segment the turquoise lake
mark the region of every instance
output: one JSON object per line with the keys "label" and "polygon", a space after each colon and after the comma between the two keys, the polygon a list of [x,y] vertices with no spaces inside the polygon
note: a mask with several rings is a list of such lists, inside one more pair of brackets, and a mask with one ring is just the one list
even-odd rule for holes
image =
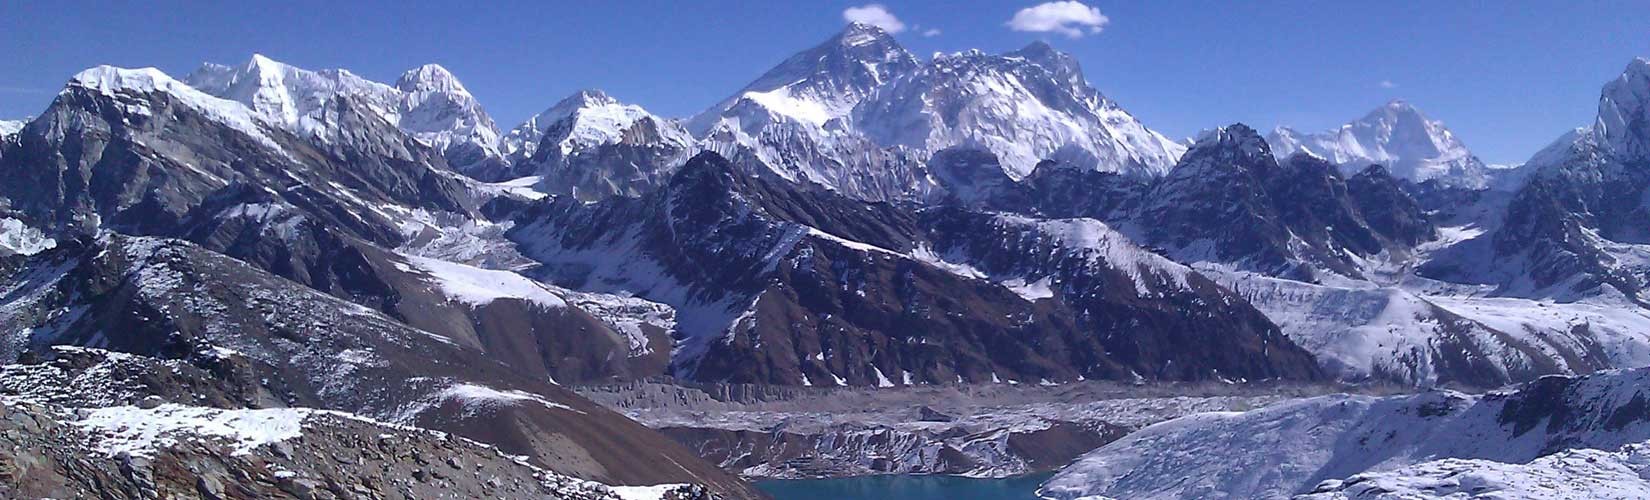
{"label": "turquoise lake", "polygon": [[914,500],[1036,500],[1035,491],[1038,485],[1052,474],[1036,474],[1002,479],[985,479],[945,476],[892,475],[829,479],[782,480],[758,481],[756,486],[779,500],[877,500],[891,499]]}

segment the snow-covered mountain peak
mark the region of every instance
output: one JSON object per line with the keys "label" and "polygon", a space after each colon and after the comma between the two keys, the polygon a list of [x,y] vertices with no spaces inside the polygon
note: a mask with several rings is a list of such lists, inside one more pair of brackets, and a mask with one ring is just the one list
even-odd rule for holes
{"label": "snow-covered mountain peak", "polygon": [[1272,149],[1256,130],[1242,123],[1235,123],[1231,125],[1207,130],[1201,132],[1195,143],[1186,153],[1186,157],[1217,151],[1236,151],[1245,158],[1257,158],[1272,154]]}
{"label": "snow-covered mountain peak", "polygon": [[272,122],[306,135],[326,127],[326,123],[314,119],[333,97],[340,95],[360,96],[365,103],[392,123],[400,121],[392,104],[396,99],[396,90],[383,84],[367,80],[345,70],[311,71],[282,63],[255,53],[248,62],[238,67],[207,63],[186,78],[188,84],[209,94],[239,102]]}
{"label": "snow-covered mountain peak", "polygon": [[142,95],[157,92],[167,94],[183,104],[256,139],[265,144],[278,149],[263,131],[261,118],[240,103],[208,95],[154,68],[132,69],[103,65],[82,71],[72,77],[62,92],[67,93],[79,88],[121,99],[125,105],[123,109],[126,113],[149,114],[153,112]]}
{"label": "snow-covered mountain peak", "polygon": [[469,95],[468,91],[452,73],[441,65],[432,63],[423,65],[405,72],[397,80],[395,87],[404,92],[425,92],[429,91],[446,92]]}
{"label": "snow-covered mountain peak", "polygon": [[1637,58],[1626,66],[1622,75],[1604,85],[1598,108],[1598,115],[1593,129],[1603,144],[1608,146],[1618,158],[1629,161],[1650,160],[1650,59]]}
{"label": "snow-covered mountain peak", "polygon": [[832,40],[845,47],[856,47],[880,44],[886,44],[892,42],[892,37],[880,28],[870,24],[859,22],[852,22],[836,35]]}
{"label": "snow-covered mountain peak", "polygon": [[[1571,158],[1601,154],[1619,161],[1650,161],[1650,59],[1639,57],[1630,62],[1619,76],[1605,83],[1600,94],[1597,116],[1590,126],[1577,128],[1567,132],[1533,155],[1520,169],[1532,175],[1554,168],[1564,168]],[[1583,165],[1591,165],[1594,161],[1588,160]]]}
{"label": "snow-covered mountain peak", "polygon": [[240,71],[242,75],[254,75],[256,80],[262,83],[277,84],[282,80],[284,73],[291,67],[255,52],[243,66]]}
{"label": "snow-covered mountain peak", "polygon": [[1086,86],[1087,84],[1080,65],[1075,58],[1043,41],[1035,41],[1021,49],[1004,54],[1008,57],[1019,57],[1036,64],[1051,72],[1067,84],[1076,87]]}
{"label": "snow-covered mountain peak", "polygon": [[27,124],[28,120],[24,119],[25,120],[0,120],[0,137],[4,137],[18,132]]}
{"label": "snow-covered mountain peak", "polygon": [[597,89],[581,89],[558,102],[549,109],[548,113],[558,118],[572,115],[581,109],[621,104],[618,100],[608,95],[604,91]]}
{"label": "snow-covered mountain peak", "polygon": [[1267,138],[1280,157],[1304,151],[1341,165],[1344,174],[1351,175],[1373,163],[1386,165],[1395,176],[1419,182],[1437,179],[1447,184],[1473,188],[1485,187],[1488,181],[1487,167],[1441,122],[1429,118],[1412,104],[1404,100],[1394,99],[1371,111],[1362,117],[1334,129],[1317,133],[1302,133],[1287,127],[1277,127]]}
{"label": "snow-covered mountain peak", "polygon": [[909,53],[890,35],[880,27],[863,23],[853,22],[816,49],[834,44],[861,61],[887,61],[909,57]]}
{"label": "snow-covered mountain peak", "polygon": [[295,67],[255,53],[248,62],[238,67],[207,63],[187,77],[188,84],[208,94],[239,102],[267,120],[301,135],[326,141],[348,135],[328,117],[327,109],[335,98],[346,97],[364,106],[374,114],[406,133],[441,152],[452,166],[462,171],[475,165],[488,164],[501,158],[496,149],[500,134],[495,124],[478,102],[451,73],[439,65],[430,64],[406,71],[393,86],[369,80],[342,69],[316,71]]}
{"label": "snow-covered mountain peak", "polygon": [[1383,105],[1370,113],[1372,115],[1380,112],[1384,110],[1396,113],[1418,113],[1419,111],[1411,104],[1406,100],[1402,98],[1393,98]]}
{"label": "snow-covered mountain peak", "polygon": [[881,28],[862,23],[851,23],[845,29],[819,45],[791,56],[753,81],[738,92],[689,120],[688,129],[703,136],[725,118],[742,128],[753,129],[773,120],[798,122],[817,127],[832,119],[844,116],[874,88],[916,68],[919,61]]}
{"label": "snow-covered mountain peak", "polygon": [[1015,180],[1026,176],[1041,160],[1054,159],[1086,169],[1152,176],[1168,171],[1185,147],[1151,130],[1087,83],[1074,59],[1044,44],[1036,44],[1021,50],[996,56],[973,50],[937,57],[920,69],[879,88],[857,106],[852,117],[853,127],[882,146],[902,146],[931,152],[960,145],[988,150],[999,157],[1004,171]]}
{"label": "snow-covered mountain peak", "polygon": [[508,132],[501,142],[501,150],[508,157],[518,161],[533,157],[541,145],[547,141],[559,146],[562,155],[570,154],[573,150],[583,147],[615,143],[623,139],[636,123],[646,120],[651,121],[660,139],[673,145],[685,146],[691,142],[691,137],[674,122],[657,117],[640,106],[623,103],[600,90],[584,89],[572,94]]}
{"label": "snow-covered mountain peak", "polygon": [[72,76],[68,83],[68,87],[78,87],[106,93],[117,92],[125,90],[177,92],[187,94],[194,90],[155,68],[150,67],[133,69],[104,65],[100,65],[80,72]]}
{"label": "snow-covered mountain peak", "polygon": [[539,188],[546,192],[569,195],[583,201],[595,201],[612,196],[638,196],[665,181],[693,150],[694,139],[677,121],[658,117],[639,106],[622,102],[597,89],[577,91],[511,130],[501,141],[501,149],[511,163],[508,177],[537,176]]}
{"label": "snow-covered mountain peak", "polygon": [[637,121],[648,120],[664,125],[667,121],[652,114],[640,106],[621,102],[598,90],[582,90],[561,101],[545,113],[545,118],[555,122],[570,121],[564,130],[552,130],[552,134],[559,132],[564,142],[582,144],[599,144],[615,142]]}
{"label": "snow-covered mountain peak", "polygon": [[953,59],[970,58],[989,56],[989,54],[978,48],[971,48],[951,53],[936,53],[931,59],[930,63]]}

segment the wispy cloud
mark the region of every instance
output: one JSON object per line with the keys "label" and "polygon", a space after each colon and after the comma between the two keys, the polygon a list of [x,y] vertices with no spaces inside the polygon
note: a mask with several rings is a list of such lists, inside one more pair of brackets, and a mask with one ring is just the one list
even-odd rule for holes
{"label": "wispy cloud", "polygon": [[1378,83],[1378,87],[1385,89],[1393,89],[1398,87],[1397,84],[1389,80],[1383,80]]}
{"label": "wispy cloud", "polygon": [[932,37],[937,36],[941,34],[941,30],[936,28],[927,28],[921,32],[921,35],[925,37]]}
{"label": "wispy cloud", "polygon": [[1014,31],[1030,32],[1057,33],[1073,38],[1100,33],[1109,20],[1100,10],[1077,1],[1056,1],[1041,4],[1019,10],[1006,24]]}
{"label": "wispy cloud", "polygon": [[858,22],[875,26],[891,34],[896,34],[905,30],[907,26],[882,4],[869,4],[863,6],[846,8],[842,13],[843,19],[849,22]]}

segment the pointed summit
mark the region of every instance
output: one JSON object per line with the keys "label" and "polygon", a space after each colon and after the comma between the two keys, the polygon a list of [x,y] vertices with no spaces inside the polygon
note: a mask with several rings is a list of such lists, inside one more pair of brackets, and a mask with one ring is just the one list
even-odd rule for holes
{"label": "pointed summit", "polygon": [[1272,149],[1256,130],[1242,123],[1235,123],[1227,126],[1203,131],[1183,157],[1187,159],[1208,155],[1216,155],[1234,161],[1252,162],[1264,157],[1273,155]]}
{"label": "pointed summit", "polygon": [[1395,98],[1368,113],[1355,123],[1380,123],[1395,124],[1400,121],[1409,121],[1408,125],[1415,125],[1419,122],[1426,122],[1427,118],[1414,106],[1407,101],[1400,98]]}
{"label": "pointed summit", "polygon": [[686,146],[692,140],[675,122],[659,118],[640,106],[624,103],[596,89],[583,89],[570,95],[509,131],[500,143],[504,154],[519,164],[533,157],[542,145],[551,144],[560,148],[558,155],[565,156],[583,148],[615,143],[624,139],[626,133],[639,122],[648,121],[659,135],[658,139],[673,148]]}
{"label": "pointed summit", "polygon": [[1015,52],[1021,54],[1054,53],[1058,53],[1058,51],[1045,41],[1041,40],[1036,40],[1031,42],[1021,49]]}
{"label": "pointed summit", "polygon": [[569,195],[582,201],[594,201],[611,196],[637,196],[667,179],[692,150],[693,139],[676,121],[659,118],[639,106],[621,102],[599,90],[587,89],[576,92],[511,130],[501,141],[501,151],[510,162],[507,171],[491,174],[493,178],[506,179],[527,176],[540,176],[540,188],[546,192]]}
{"label": "pointed summit", "polygon": [[1561,167],[1574,157],[1602,153],[1619,161],[1632,162],[1650,162],[1650,59],[1639,57],[1628,63],[1621,75],[1605,83],[1601,91],[1594,123],[1590,126],[1575,129],[1566,133],[1533,155],[1521,170],[1532,174],[1550,167]]}
{"label": "pointed summit", "polygon": [[1150,129],[1086,82],[1075,60],[1045,44],[1033,44],[1021,50],[999,55],[973,50],[937,57],[913,73],[885,84],[854,108],[850,125],[877,144],[930,152],[961,146],[989,151],[997,156],[1004,173],[1015,180],[1026,177],[1042,160],[1054,160],[1083,169],[1152,177],[1168,171],[1184,148]]}
{"label": "pointed summit", "polygon": [[892,43],[893,39],[891,35],[881,28],[870,24],[859,22],[851,22],[844,29],[835,36],[831,40],[844,47],[856,47],[874,44]]}
{"label": "pointed summit", "polygon": [[451,72],[439,64],[425,64],[402,74],[395,84],[396,88],[404,92],[448,92],[468,94],[467,90]]}
{"label": "pointed summit", "polygon": [[1598,114],[1593,128],[1601,143],[1607,146],[1619,158],[1630,161],[1650,161],[1650,59],[1638,58],[1628,64],[1621,75],[1604,86],[1598,106]]}
{"label": "pointed summit", "polygon": [[1036,64],[1051,67],[1057,67],[1068,61],[1073,61],[1070,56],[1056,49],[1046,42],[1039,40],[1032,42],[1021,49],[1003,54],[1006,56],[1023,58]]}
{"label": "pointed summit", "polygon": [[767,119],[763,115],[820,126],[830,119],[844,116],[875,87],[915,70],[919,65],[918,60],[881,28],[863,23],[851,23],[840,32],[822,43],[788,58],[753,81],[738,92],[689,120],[688,128],[696,134],[704,135],[726,115],[737,115],[742,126],[753,119]]}
{"label": "pointed summit", "polygon": [[1243,146],[1250,149],[1259,148],[1267,148],[1257,131],[1243,123],[1234,123],[1230,125],[1202,131],[1192,147],[1218,147]]}
{"label": "pointed summit", "polygon": [[1005,54],[1006,56],[1023,58],[1047,70],[1067,84],[1075,87],[1086,86],[1087,82],[1083,76],[1081,67],[1074,57],[1056,49],[1048,43],[1039,40],[1031,43],[1022,49]]}
{"label": "pointed summit", "polygon": [[278,76],[282,71],[290,67],[285,64],[267,57],[260,53],[254,53],[243,66],[243,71],[248,74],[265,75],[272,77]]}
{"label": "pointed summit", "polygon": [[1372,164],[1385,165],[1394,176],[1419,183],[1435,179],[1444,184],[1474,189],[1486,187],[1489,181],[1488,169],[1442,122],[1430,119],[1410,102],[1402,99],[1393,99],[1367,113],[1362,117],[1331,130],[1312,134],[1302,133],[1286,127],[1278,127],[1266,138],[1279,157],[1287,157],[1301,151],[1340,165],[1343,175],[1352,176]]}
{"label": "pointed summit", "polygon": [[[605,105],[618,104],[618,101],[598,89],[581,89],[552,106],[551,113],[555,114],[566,115],[580,108]],[[556,113],[559,109],[560,113]]]}

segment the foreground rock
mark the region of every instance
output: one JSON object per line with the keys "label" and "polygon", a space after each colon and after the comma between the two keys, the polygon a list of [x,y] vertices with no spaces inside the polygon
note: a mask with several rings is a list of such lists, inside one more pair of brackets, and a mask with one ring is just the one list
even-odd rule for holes
{"label": "foreground rock", "polygon": [[[296,408],[229,410],[166,403],[155,407],[70,408],[17,397],[0,398],[0,495],[9,498],[287,498],[310,499],[355,498],[528,498],[582,500],[619,500],[624,490],[547,471],[530,465],[524,457],[510,456],[491,446],[445,433],[385,424],[338,412]],[[654,488],[668,499],[711,498],[702,488],[686,485]]]}

